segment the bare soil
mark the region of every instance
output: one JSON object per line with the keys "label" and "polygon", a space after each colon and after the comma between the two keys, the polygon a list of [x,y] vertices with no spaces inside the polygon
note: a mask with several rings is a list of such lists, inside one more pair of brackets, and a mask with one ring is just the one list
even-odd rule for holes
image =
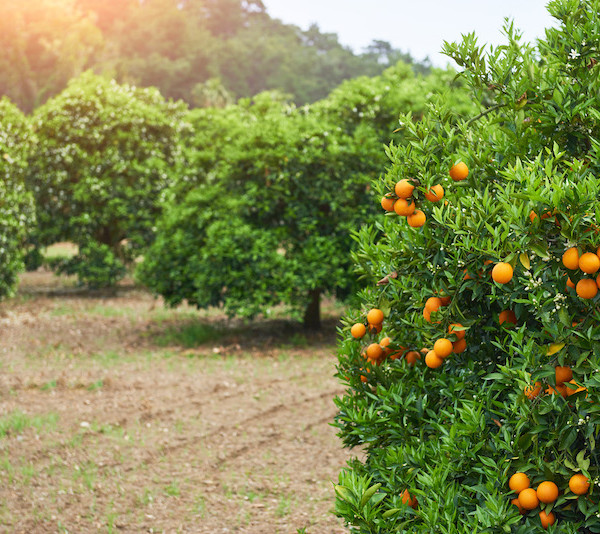
{"label": "bare soil", "polygon": [[113,293],[88,293],[78,290],[69,279],[58,279],[46,272],[24,274],[18,296],[0,305],[0,531],[31,533],[61,532],[78,533],[94,532],[295,533],[300,529],[316,534],[347,532],[331,511],[334,500],[332,483],[352,453],[343,449],[330,424],[336,411],[332,398],[344,392],[335,378],[335,314],[325,309],[326,322],[322,334],[306,335],[299,326],[281,319],[248,323],[229,321],[218,311],[199,312],[186,306],[168,311],[151,296],[127,283]]}

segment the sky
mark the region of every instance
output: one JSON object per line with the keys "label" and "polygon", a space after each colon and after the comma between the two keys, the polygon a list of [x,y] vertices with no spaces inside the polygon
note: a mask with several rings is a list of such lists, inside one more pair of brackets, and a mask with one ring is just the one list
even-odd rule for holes
{"label": "sky", "polygon": [[440,53],[443,41],[459,41],[462,34],[476,32],[479,43],[501,44],[503,40],[502,29],[505,17],[513,18],[516,27],[522,31],[526,42],[544,36],[544,29],[554,24],[554,20],[546,11],[547,0],[262,0],[270,16],[307,29],[311,23],[317,23],[322,32],[338,34],[340,42],[359,52],[374,39],[387,41],[403,52],[410,52],[414,58],[420,60],[428,56],[435,66],[443,67],[453,62],[447,57]]}

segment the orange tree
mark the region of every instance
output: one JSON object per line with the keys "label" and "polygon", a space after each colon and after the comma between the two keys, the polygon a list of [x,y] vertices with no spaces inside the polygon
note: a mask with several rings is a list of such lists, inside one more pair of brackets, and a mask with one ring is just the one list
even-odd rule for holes
{"label": "orange tree", "polygon": [[[474,35],[467,35],[460,44],[445,44],[445,52],[456,60],[480,110],[471,116],[457,117],[452,107],[441,101],[419,124],[400,118],[406,141],[387,150],[391,165],[375,186],[389,212],[384,222],[361,228],[356,263],[366,285],[359,296],[363,306],[349,314],[341,331],[338,375],[348,388],[337,401],[336,425],[346,447],[362,447],[365,460],[353,460],[340,474],[336,490],[336,513],[357,533],[567,532],[600,532],[600,457],[597,441],[600,418],[600,325],[599,296],[600,194],[599,2],[595,0],[556,0],[547,7],[558,22],[535,47],[523,43],[510,23],[506,26],[507,45],[487,49],[478,46]],[[369,309],[380,309],[384,314],[375,321]]]}
{"label": "orange tree", "polygon": [[36,110],[31,119],[36,136],[30,155],[27,182],[36,199],[38,226],[30,240],[40,247],[59,241],[71,241],[79,245],[79,254],[59,269],[78,275],[80,282],[97,287],[110,285],[124,275],[126,265],[152,240],[154,222],[161,210],[164,190],[175,181],[181,150],[180,136],[186,128],[184,118],[186,109],[182,104],[165,101],[156,89],[141,89],[107,80],[88,72],[73,80],[65,90]]}
{"label": "orange tree", "polygon": [[[189,144],[191,154],[188,175],[183,177],[165,214],[158,225],[157,238],[138,271],[139,279],[173,306],[184,300],[201,307],[222,305],[230,315],[249,316],[268,313],[273,306],[283,304],[309,328],[320,327],[319,303],[322,294],[348,295],[354,283],[349,252],[352,242],[351,231],[363,218],[376,216],[370,182],[376,177],[386,160],[380,146],[392,133],[396,125],[398,108],[423,113],[427,92],[450,87],[453,73],[437,73],[430,78],[416,77],[408,66],[401,64],[378,77],[358,79],[344,84],[325,100],[310,106],[296,108],[272,93],[266,93],[221,110],[198,110],[191,113],[195,134]],[[454,89],[452,100],[459,106],[467,106],[466,93]]]}
{"label": "orange tree", "polygon": [[0,99],[0,287],[0,298],[11,294],[17,281],[17,275],[23,266],[23,256],[26,234],[34,220],[33,196],[25,188],[25,173],[27,158],[27,153],[31,138],[31,131],[25,116],[5,97]]}

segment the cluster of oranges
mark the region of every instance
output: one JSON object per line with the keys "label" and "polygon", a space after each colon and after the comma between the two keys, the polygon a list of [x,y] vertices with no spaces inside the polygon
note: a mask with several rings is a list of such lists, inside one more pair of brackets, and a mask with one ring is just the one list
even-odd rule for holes
{"label": "cluster of oranges", "polygon": [[[521,514],[524,514],[538,507],[540,503],[545,504],[552,504],[558,499],[559,493],[558,485],[551,481],[544,481],[540,483],[536,489],[530,488],[530,479],[525,473],[517,472],[510,477],[509,484],[510,489],[516,493],[517,497],[512,499],[511,503],[518,507]],[[582,474],[574,474],[569,481],[569,489],[576,495],[585,495],[589,490],[590,484],[588,479]],[[556,518],[553,512],[547,513],[542,509],[539,514],[542,527],[546,529],[555,523]]]}
{"label": "cluster of oranges", "polygon": [[[577,247],[571,247],[564,252],[562,258],[562,262],[565,267],[572,271],[576,271],[580,270],[584,273],[590,275],[595,275],[600,269],[600,247],[594,252],[585,252],[580,256],[579,251]],[[567,280],[567,286],[574,289],[579,297],[586,299],[592,299],[597,295],[600,284],[600,274],[595,278],[581,278],[575,286],[570,277]]]}
{"label": "cluster of oranges", "polygon": [[[555,366],[555,387],[549,386],[545,391],[546,393],[552,395],[559,394],[564,398],[588,389],[577,384],[573,377],[572,369],[567,366]],[[531,400],[535,399],[542,391],[542,383],[538,381],[532,385],[525,387],[524,394]],[[566,385],[566,382],[574,386],[572,388]]]}
{"label": "cluster of oranges", "polygon": [[465,332],[462,325],[458,323],[452,323],[448,329],[448,333],[455,336],[456,341],[452,342],[449,338],[440,338],[435,341],[433,350],[428,351],[425,358],[425,362],[427,366],[433,369],[439,368],[443,364],[445,359],[453,353],[462,353],[466,348]]}
{"label": "cluster of oranges", "polygon": [[[412,179],[402,179],[395,184],[394,191],[395,195],[385,195],[381,200],[381,205],[384,210],[388,212],[395,212],[398,216],[406,216],[409,226],[417,228],[423,226],[426,221],[426,216],[424,212],[416,207],[414,199],[412,198],[415,187],[416,180]],[[465,180],[469,173],[467,164],[460,162],[450,168],[449,175],[455,181]],[[443,199],[444,195],[443,185],[435,184],[423,194],[428,201],[435,203]]]}
{"label": "cluster of oranges", "polygon": [[[402,351],[394,351],[389,348],[391,341],[390,337],[385,337],[379,341],[369,344],[363,352],[363,356],[372,364],[379,365],[388,357],[393,360],[398,358],[402,355]],[[367,319],[368,331],[372,334],[379,334],[383,326],[384,314],[380,309],[374,308],[367,313]],[[361,339],[367,334],[367,326],[363,323],[355,323],[351,328],[351,335],[356,339]],[[367,379],[363,374],[360,379],[366,383]],[[417,362],[415,358],[413,362],[412,365]],[[412,352],[408,354],[413,358]],[[407,353],[407,360],[409,359]]]}

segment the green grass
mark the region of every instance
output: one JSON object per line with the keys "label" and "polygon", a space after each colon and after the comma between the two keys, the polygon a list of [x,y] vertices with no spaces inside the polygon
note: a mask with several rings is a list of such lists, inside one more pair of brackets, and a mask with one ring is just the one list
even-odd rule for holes
{"label": "green grass", "polygon": [[194,322],[181,326],[175,326],[169,327],[162,333],[156,337],[154,341],[160,346],[169,346],[178,345],[187,348],[192,348],[210,342],[215,342],[224,336],[224,331],[212,325],[198,322]]}
{"label": "green grass", "polygon": [[78,248],[76,245],[68,243],[57,243],[46,248],[42,250],[42,254],[46,260],[62,259],[69,259],[75,256],[78,252]]}
{"label": "green grass", "polygon": [[57,414],[51,413],[43,415],[30,416],[18,410],[17,410],[0,418],[0,438],[14,434],[18,434],[28,428],[34,428],[38,430],[50,430],[56,428],[57,423],[59,418]]}
{"label": "green grass", "polygon": [[165,487],[164,492],[167,496],[175,497],[179,497],[180,495],[180,490],[179,485],[177,481],[172,481],[169,485]]}

